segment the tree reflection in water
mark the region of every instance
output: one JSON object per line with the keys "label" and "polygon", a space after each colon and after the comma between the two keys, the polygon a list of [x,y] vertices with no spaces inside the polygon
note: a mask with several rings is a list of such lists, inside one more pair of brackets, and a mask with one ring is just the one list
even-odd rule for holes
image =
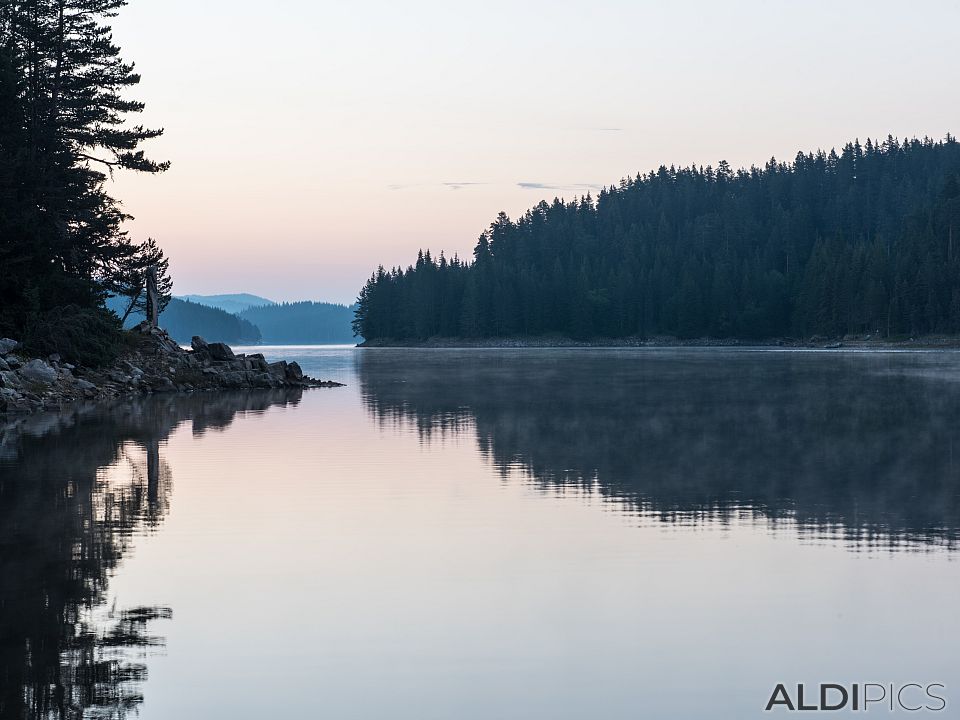
{"label": "tree reflection in water", "polygon": [[671,523],[729,522],[738,518],[796,529],[806,537],[844,542],[854,549],[956,547],[960,525],[960,376],[955,355],[784,353],[708,350],[607,351],[587,350],[451,351],[368,351],[358,354],[358,372],[364,404],[380,423],[413,423],[424,440],[443,434],[475,434],[481,452],[504,474],[519,468],[544,492],[579,491],[615,504],[619,509]]}
{"label": "tree reflection in water", "polygon": [[228,394],[154,397],[112,405],[81,406],[56,413],[29,417],[0,427],[0,718],[56,718],[123,717],[142,702],[141,684],[146,676],[145,654],[163,645],[163,639],[147,631],[153,620],[171,617],[170,607],[105,608],[108,580],[136,536],[159,526],[168,510],[173,477],[162,456],[162,443],[179,424],[191,420],[194,434],[228,426],[238,414],[261,413],[271,406],[299,403],[299,389]]}

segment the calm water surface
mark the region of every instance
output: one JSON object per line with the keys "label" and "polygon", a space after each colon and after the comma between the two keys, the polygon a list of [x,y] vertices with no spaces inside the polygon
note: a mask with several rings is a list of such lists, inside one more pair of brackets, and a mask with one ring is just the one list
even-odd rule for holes
{"label": "calm water surface", "polygon": [[833,353],[702,350],[355,350],[347,348],[265,348],[268,358],[295,359],[312,375],[348,383],[339,389],[166,396],[29,418],[0,434],[0,718],[109,716],[124,708],[146,719],[314,717],[344,719],[760,718],[776,682],[942,682],[952,708],[960,707],[958,540],[960,536],[960,355],[952,353]]}

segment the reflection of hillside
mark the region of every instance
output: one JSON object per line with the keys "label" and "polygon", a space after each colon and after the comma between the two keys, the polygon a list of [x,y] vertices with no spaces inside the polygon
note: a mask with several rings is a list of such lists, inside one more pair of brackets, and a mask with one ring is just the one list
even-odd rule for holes
{"label": "reflection of hillside", "polygon": [[108,580],[135,535],[159,523],[168,511],[172,481],[170,470],[162,458],[162,444],[177,425],[191,420],[194,434],[228,426],[239,413],[260,413],[272,405],[299,402],[300,390],[145,398],[123,403],[72,408],[57,414],[32,416],[0,428],[0,718],[45,718],[120,717],[142,702],[138,687],[145,675],[145,665],[137,659],[145,648],[163,643],[146,632],[151,619],[169,616],[170,609],[143,607],[120,610],[103,608]]}
{"label": "reflection of hillside", "polygon": [[938,371],[936,356],[865,356],[712,352],[429,352],[392,353],[373,351],[360,352],[359,373],[365,406],[379,419],[415,423],[422,433],[475,431],[481,449],[499,469],[518,464],[545,486],[584,485],[629,509],[684,522],[736,513],[795,519],[804,531],[820,536],[841,534],[858,544],[895,543],[905,540],[955,543],[960,525],[960,453],[954,466],[955,442],[960,420],[960,385]]}

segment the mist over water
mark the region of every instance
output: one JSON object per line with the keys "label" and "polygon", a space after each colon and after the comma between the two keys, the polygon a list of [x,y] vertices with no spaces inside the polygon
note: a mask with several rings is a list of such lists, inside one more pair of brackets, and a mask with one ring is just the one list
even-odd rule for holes
{"label": "mist over water", "polygon": [[954,443],[960,415],[960,356],[950,353],[826,353],[693,350],[356,350],[345,348],[264,348],[269,359],[296,359],[309,374],[349,383],[342,389],[158,397],[33,417],[2,429],[0,447],[0,717],[60,717],[137,712],[143,718],[260,718],[287,714],[344,718],[756,718],[776,683],[937,680],[955,694],[960,686],[953,650],[960,626],[953,608],[960,586],[956,565],[960,498]]}

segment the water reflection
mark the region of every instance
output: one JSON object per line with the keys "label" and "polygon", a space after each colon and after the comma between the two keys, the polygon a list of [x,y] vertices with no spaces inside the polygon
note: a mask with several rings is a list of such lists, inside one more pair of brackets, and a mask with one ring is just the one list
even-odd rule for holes
{"label": "water reflection", "polygon": [[190,420],[194,435],[228,426],[239,414],[261,413],[273,405],[297,404],[301,398],[298,389],[229,394],[157,397],[118,404],[75,407],[61,413],[29,417],[0,428],[0,718],[48,718],[123,717],[142,703],[140,686],[146,675],[145,654],[164,640],[148,631],[154,620],[170,617],[171,609],[162,607],[106,608],[107,583],[137,534],[150,531],[161,523],[169,508],[172,476],[163,458],[163,442],[178,425]]}
{"label": "water reflection", "polygon": [[960,359],[952,355],[773,353],[721,351],[370,351],[358,353],[358,373],[365,407],[382,423],[414,423],[424,441],[445,434],[474,434],[483,454],[503,473],[519,467],[544,491],[564,492],[572,488],[615,503],[620,509],[673,523],[727,522],[736,517],[797,529],[807,537],[841,541],[854,549],[956,547],[960,525],[960,488],[955,455],[960,413]]}

